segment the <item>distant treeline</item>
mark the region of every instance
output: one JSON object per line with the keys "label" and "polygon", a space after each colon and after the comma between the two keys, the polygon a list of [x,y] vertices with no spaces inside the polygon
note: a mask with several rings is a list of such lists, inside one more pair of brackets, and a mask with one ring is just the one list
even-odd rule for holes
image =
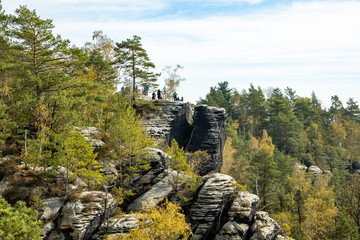
{"label": "distant treeline", "polygon": [[[360,180],[355,168],[360,160],[360,111],[359,106],[353,98],[349,98],[345,107],[336,95],[331,97],[331,106],[328,110],[322,107],[314,92],[310,97],[302,97],[297,95],[295,90],[288,88],[284,90],[275,87],[266,98],[263,91],[260,87],[250,85],[249,89],[240,92],[235,89],[230,89],[227,82],[220,82],[218,86],[212,87],[204,99],[200,99],[199,103],[225,108],[228,112],[227,129],[228,138],[224,151],[224,161],[222,171],[233,176],[237,181],[251,191],[259,195],[261,199],[261,205],[265,210],[272,212],[277,221],[281,224],[287,235],[297,239],[357,239],[360,231],[360,204],[355,204],[360,202]],[[294,164],[302,164],[308,167],[317,166],[325,173],[315,176],[309,173],[294,171]]]}

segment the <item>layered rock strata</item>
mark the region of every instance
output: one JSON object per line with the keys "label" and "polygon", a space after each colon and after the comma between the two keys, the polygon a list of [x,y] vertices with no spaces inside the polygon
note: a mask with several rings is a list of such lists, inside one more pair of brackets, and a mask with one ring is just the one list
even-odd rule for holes
{"label": "layered rock strata", "polygon": [[198,150],[202,150],[207,152],[210,156],[206,160],[201,162],[199,174],[204,175],[211,172],[219,172],[221,168],[222,164],[222,157],[223,149],[225,142],[226,138],[225,133],[225,127],[226,113],[225,109],[221,108],[209,107],[205,105],[201,105],[196,107],[195,108],[194,116],[193,131],[188,144],[186,147],[186,151],[190,152],[194,152]]}
{"label": "layered rock strata", "polygon": [[[255,195],[245,192],[238,191],[233,178],[227,175],[215,173],[202,176],[203,183],[194,194],[186,212],[194,234],[193,239],[204,240],[220,240],[224,239],[235,240],[242,240],[283,239],[280,227],[266,212],[257,212],[256,207],[260,199]],[[138,226],[138,216],[134,214],[122,214],[118,215],[114,213],[117,206],[115,199],[111,194],[99,191],[87,191],[84,185],[85,190],[69,199],[61,197],[49,197],[40,195],[43,205],[39,212],[39,218],[44,222],[41,238],[45,240],[100,240],[108,236],[114,236],[125,235],[130,231]],[[149,207],[157,205],[166,197],[171,201],[181,183],[177,179],[186,179],[186,176],[168,168],[166,162],[168,155],[157,149],[151,149],[152,156],[151,163],[152,169],[137,178],[136,184],[150,186],[137,198],[128,204],[128,211],[136,211],[144,207]],[[13,187],[8,180],[8,176],[5,176],[0,183],[0,188],[4,192]],[[177,178],[176,182],[179,186],[175,187],[173,178]],[[26,170],[19,166],[19,173]],[[77,191],[84,187],[79,186]]]}
{"label": "layered rock strata", "polygon": [[137,106],[138,110],[143,116],[143,120],[148,130],[150,135],[158,139],[164,139],[168,146],[174,138],[179,144],[179,146],[184,148],[188,152],[194,152],[199,150],[206,151],[209,157],[201,162],[199,170],[200,175],[205,175],[211,172],[219,172],[222,164],[222,153],[225,142],[225,130],[226,110],[204,105],[196,106],[192,111],[191,105],[187,103],[168,101],[154,101],[155,107],[154,109],[142,106]]}

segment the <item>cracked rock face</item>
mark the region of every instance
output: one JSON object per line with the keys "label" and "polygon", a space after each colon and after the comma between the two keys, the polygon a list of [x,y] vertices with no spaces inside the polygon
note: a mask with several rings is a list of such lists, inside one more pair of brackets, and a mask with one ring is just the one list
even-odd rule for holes
{"label": "cracked rock face", "polygon": [[143,121],[149,132],[149,134],[157,139],[164,139],[165,143],[169,145],[173,138],[179,143],[179,146],[184,147],[187,145],[192,129],[193,117],[193,113],[191,107],[189,103],[177,102],[163,100],[161,101],[155,101],[156,110],[144,113],[143,111],[142,115],[144,116]]}
{"label": "cracked rock face", "polygon": [[196,106],[193,112],[189,103],[166,101],[153,102],[156,105],[157,109],[151,112],[144,113],[143,109],[143,121],[148,130],[150,135],[158,139],[164,139],[168,146],[173,139],[174,139],[178,142],[180,147],[182,147],[188,152],[194,152],[199,150],[206,151],[209,155],[208,159],[204,159],[200,165],[199,174],[201,175],[205,175],[211,172],[219,172],[222,164],[222,153],[225,142],[225,129],[226,111],[222,107],[221,109],[204,105]]}
{"label": "cracked rock face", "polygon": [[253,219],[256,209],[257,206],[260,200],[258,196],[250,193],[248,192],[239,192],[236,198],[233,202],[230,208],[228,213],[229,217],[229,220],[235,220],[236,222],[243,223],[250,223]]}
{"label": "cracked rock face", "polygon": [[64,201],[62,198],[56,197],[58,198],[51,198],[45,199],[41,202],[43,202],[43,207],[40,209],[39,214],[39,219],[41,219],[43,221],[47,221],[49,220],[59,213],[60,210],[63,205]]}
{"label": "cracked rock face", "polygon": [[140,175],[138,179],[135,182],[136,186],[138,186],[150,184],[155,184],[154,180],[155,180],[158,175],[168,168],[168,162],[170,161],[171,157],[167,154],[165,153],[161,150],[153,148],[149,148],[149,150],[147,156],[149,159],[150,157],[149,161],[151,166],[151,169],[143,175]]}
{"label": "cracked rock face", "polygon": [[111,195],[106,193],[97,191],[91,192],[82,192],[80,195],[78,200],[68,202],[64,206],[62,211],[63,215],[62,219],[59,225],[59,229],[69,231],[73,239],[76,240],[84,239],[85,240],[90,238],[94,231],[98,228],[104,218],[105,219],[114,211],[117,206],[116,202]]}
{"label": "cracked rock face", "polygon": [[249,225],[248,224],[244,224],[238,223],[234,221],[229,221],[223,226],[219,233],[218,235],[217,233],[215,240],[241,240],[245,239],[245,237],[249,229]]}
{"label": "cracked rock face", "polygon": [[97,235],[113,234],[117,234],[121,233],[122,234],[127,233],[134,229],[138,226],[138,219],[136,215],[137,214],[125,214],[118,217],[111,217],[100,226],[95,237],[92,238],[95,239],[103,239]]}
{"label": "cracked rock face", "polygon": [[279,225],[271,218],[267,212],[260,211],[255,213],[255,221],[253,225],[251,227],[251,231],[253,234],[250,239],[251,240],[256,240],[260,239],[267,240],[278,239],[276,240],[285,239],[282,235],[282,230],[281,230]]}
{"label": "cracked rock face", "polygon": [[[169,196],[174,190],[173,185],[174,187],[175,182],[181,181],[182,175],[177,172],[178,171],[171,170],[167,170],[165,174],[163,175],[167,174],[166,175],[163,179],[158,182],[148,191],[136,199],[132,202],[127,209],[127,213],[128,212],[134,211],[132,212],[140,211],[143,207],[148,208],[158,205],[160,202],[164,200],[164,198]],[[176,183],[180,185],[183,183]]]}
{"label": "cracked rock face", "polygon": [[194,234],[193,239],[205,239],[210,233],[216,221],[221,214],[227,201],[229,200],[229,196],[234,192],[235,188],[234,179],[230,176],[218,173],[214,174],[211,174],[208,179],[202,187],[199,193],[197,200],[191,205],[190,212],[190,218],[192,223],[195,228],[193,231]]}
{"label": "cracked rock face", "polygon": [[211,172],[219,172],[222,164],[222,153],[226,138],[225,133],[225,127],[226,113],[225,109],[221,108],[209,107],[205,105],[201,105],[196,107],[195,107],[193,128],[194,127],[189,143],[186,148],[186,151],[190,152],[194,152],[198,150],[206,151],[209,155],[208,159],[202,161],[199,172],[200,175],[204,175]]}

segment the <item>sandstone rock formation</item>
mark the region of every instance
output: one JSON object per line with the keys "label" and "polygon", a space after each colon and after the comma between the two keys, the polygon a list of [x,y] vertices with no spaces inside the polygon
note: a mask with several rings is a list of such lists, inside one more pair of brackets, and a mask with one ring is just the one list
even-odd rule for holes
{"label": "sandstone rock formation", "polygon": [[224,109],[220,109],[203,105],[195,107],[193,112],[189,103],[176,102],[163,100],[165,101],[155,101],[155,110],[141,106],[137,106],[138,111],[143,115],[144,122],[150,134],[158,139],[164,139],[168,145],[174,139],[188,152],[194,152],[198,150],[206,151],[209,155],[209,158],[201,163],[199,174],[204,175],[211,172],[219,172],[222,164],[222,152],[225,141],[225,128],[226,112]]}
{"label": "sandstone rock formation", "polygon": [[[194,235],[193,239],[204,240],[221,239],[242,240],[283,239],[280,227],[266,212],[256,212],[259,199],[256,195],[239,191],[232,177],[219,173],[222,161],[222,152],[225,140],[225,125],[226,113],[224,109],[219,109],[203,105],[195,107],[194,113],[189,103],[162,101],[155,101],[155,108],[137,109],[143,114],[144,122],[150,133],[155,137],[164,139],[168,144],[173,138],[189,152],[204,150],[209,154],[209,158],[204,161],[200,170],[202,176],[203,184],[197,189],[184,211],[190,221]],[[43,204],[39,212],[39,217],[44,223],[41,238],[45,240],[100,240],[107,236],[124,235],[138,226],[138,218],[136,214],[125,214],[117,215],[115,211],[117,204],[114,197],[109,193],[98,191],[89,191],[86,184],[75,178],[69,185],[70,191],[78,193],[70,196],[48,196],[44,194],[39,195]],[[123,212],[138,211],[143,207],[149,207],[159,204],[166,196],[170,201],[181,202],[176,196],[186,176],[169,168],[168,163],[171,157],[159,149],[151,148],[145,157],[150,163],[150,169],[140,173],[131,179],[135,188],[139,190],[135,198],[121,206]],[[104,175],[111,175],[117,179],[117,172],[114,164],[108,163],[99,167]],[[0,195],[14,187],[8,180],[8,176],[0,176]],[[89,140],[95,139],[98,132],[97,128],[79,129]],[[65,168],[59,168],[52,181],[61,185],[64,180]],[[27,188],[20,191],[33,192],[37,190],[35,185],[35,189]],[[18,174],[27,169],[20,165]],[[5,164],[9,159],[2,158],[0,164]],[[95,145],[100,148],[103,143]]]}
{"label": "sandstone rock formation", "polygon": [[[259,200],[258,196],[245,192],[239,192],[236,188],[234,178],[217,172],[203,176],[203,184],[195,194],[187,212],[194,234],[194,239],[204,240],[211,239],[219,240],[224,239],[260,239],[282,239],[280,226],[264,212],[255,212]],[[66,199],[62,197],[42,197],[43,205],[39,212],[39,218],[43,220],[44,225],[41,238],[45,240],[86,240],[90,239],[97,240],[103,239],[105,235],[115,236],[123,235],[137,227],[138,221],[136,214],[124,214],[117,216],[113,216],[117,204],[111,194],[99,191],[84,191],[70,199]],[[136,184],[152,185],[148,189],[128,205],[128,210],[137,211],[144,205],[150,207],[159,203],[163,197],[171,197],[176,191],[172,184],[172,178],[180,175],[167,167],[166,160],[169,156],[160,150],[151,149],[152,156],[151,161],[152,169],[142,174],[138,179]],[[5,177],[0,184],[0,189],[6,189],[10,186]]]}
{"label": "sandstone rock formation", "polygon": [[189,103],[176,102],[164,100],[154,101],[155,107],[144,106],[142,105],[135,106],[138,112],[143,116],[144,122],[149,132],[149,134],[157,139],[164,139],[165,143],[169,145],[172,139],[174,139],[178,142],[180,147],[185,147],[187,144],[191,135],[192,130],[193,118],[193,112]]}
{"label": "sandstone rock formation", "polygon": [[98,128],[94,127],[90,127],[86,128],[77,128],[75,129],[81,133],[81,134],[85,136],[87,140],[91,141],[91,145],[95,148],[95,151],[98,151],[105,143],[102,141],[98,139],[100,132]]}
{"label": "sandstone rock formation", "polygon": [[195,202],[191,205],[190,212],[190,218],[192,222],[194,235],[192,239],[206,239],[212,232],[217,221],[220,217],[226,205],[229,200],[231,194],[234,193],[235,188],[234,179],[227,175],[217,173],[207,177],[209,178],[202,187]]}
{"label": "sandstone rock formation", "polygon": [[205,105],[195,107],[194,120],[193,124],[194,128],[189,142],[186,147],[186,151],[190,152],[194,152],[198,150],[203,150],[207,152],[210,156],[206,161],[201,162],[201,165],[199,173],[200,175],[204,175],[210,172],[219,172],[221,168],[222,162],[222,153],[226,138],[225,137],[225,127],[226,113],[225,109],[220,109],[213,107],[209,107]]}
{"label": "sandstone rock formation", "polygon": [[310,166],[307,171],[314,174],[316,176],[323,174],[323,172],[319,167],[315,166]]}
{"label": "sandstone rock formation", "polygon": [[75,240],[85,239],[89,239],[93,234],[96,229],[101,225],[104,219],[107,219],[117,206],[117,204],[113,197],[109,194],[102,192],[82,192],[77,200],[70,201],[64,205],[62,212],[63,216],[60,223],[58,227],[59,229],[64,231],[69,232],[70,236]]}

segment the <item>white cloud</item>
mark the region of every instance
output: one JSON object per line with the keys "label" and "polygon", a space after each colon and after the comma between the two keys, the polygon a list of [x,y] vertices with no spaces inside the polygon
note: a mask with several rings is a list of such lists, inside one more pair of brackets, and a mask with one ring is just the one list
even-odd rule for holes
{"label": "white cloud", "polygon": [[[198,99],[199,94],[204,97],[210,87],[221,81],[229,81],[231,86],[239,90],[249,87],[250,83],[264,87],[270,86],[279,87],[288,86],[298,90],[298,94],[310,96],[311,91],[315,91],[324,102],[330,101],[330,96],[336,94],[343,97],[343,103],[350,97],[357,97],[355,90],[360,87],[360,61],[360,13],[360,1],[326,1],[300,2],[284,5],[279,4],[272,8],[264,9],[237,16],[217,16],[198,19],[167,19],[134,21],[112,16],[112,20],[77,21],[59,18],[54,20],[57,32],[79,45],[91,39],[91,33],[95,30],[102,30],[118,43],[135,34],[142,36],[144,47],[160,70],[167,65],[182,64],[185,68],[183,72],[187,80],[182,85],[180,94],[193,101]],[[115,2],[120,3],[128,8],[138,6],[140,10],[145,9],[165,9],[169,1],[162,0],[152,1],[137,0],[131,3],[124,1],[107,0],[103,6],[107,8],[115,8],[121,5],[111,5]],[[225,2],[245,2],[255,4],[261,0],[229,0]],[[92,0],[91,3],[97,3],[99,0]],[[221,0],[210,0],[214,3]],[[30,2],[42,2],[34,0]]]}

